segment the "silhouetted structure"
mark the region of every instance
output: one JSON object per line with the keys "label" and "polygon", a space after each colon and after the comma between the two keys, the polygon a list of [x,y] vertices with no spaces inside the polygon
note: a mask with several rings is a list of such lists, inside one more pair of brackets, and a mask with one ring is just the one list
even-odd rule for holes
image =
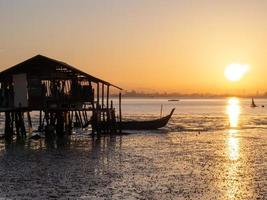
{"label": "silhouetted structure", "polygon": [[256,108],[254,107],[258,107],[257,106],[254,101],[254,98],[252,98],[251,107]]}
{"label": "silhouetted structure", "polygon": [[115,110],[112,103],[109,98],[109,90],[111,86],[120,90],[122,89],[108,82],[81,71],[63,62],[52,59],[41,55],[37,55],[0,73],[0,112],[5,112],[5,137],[8,139],[13,138],[14,128],[16,133],[17,137],[26,137],[26,130],[24,121],[25,115],[28,120],[29,131],[32,131],[31,111],[38,111],[39,115],[39,131],[46,131],[47,136],[51,136],[55,131],[58,135],[70,133],[73,126],[78,127],[86,127],[91,124],[93,133],[108,132],[114,131],[113,123],[115,120]]}
{"label": "silhouetted structure", "polygon": [[161,128],[165,126],[166,126],[173,114],[175,110],[175,108],[173,108],[169,115],[162,117],[158,119],[143,121],[126,121],[120,122],[120,128],[123,130],[153,130]]}

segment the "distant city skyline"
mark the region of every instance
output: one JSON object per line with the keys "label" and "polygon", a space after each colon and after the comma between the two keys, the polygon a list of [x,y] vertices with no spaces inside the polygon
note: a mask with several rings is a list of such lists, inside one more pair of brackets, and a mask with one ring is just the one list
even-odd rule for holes
{"label": "distant city skyline", "polygon": [[[223,1],[201,0],[197,1],[177,0],[164,1],[158,0],[137,0],[133,1],[117,0],[102,1],[98,0],[58,0],[54,2],[37,0],[1,0],[0,5],[0,20],[1,26],[0,49],[0,67],[1,71],[37,54],[42,54],[49,57],[64,61],[86,72],[109,81],[127,90],[146,88],[156,91],[176,92],[188,94],[193,93],[233,94],[240,95],[244,93],[250,94],[267,91],[266,77],[267,71],[266,49],[267,39],[267,2],[262,0],[251,1],[247,0]],[[250,69],[241,80],[234,82],[227,80],[224,75],[225,67],[232,63],[238,63],[250,65]]]}

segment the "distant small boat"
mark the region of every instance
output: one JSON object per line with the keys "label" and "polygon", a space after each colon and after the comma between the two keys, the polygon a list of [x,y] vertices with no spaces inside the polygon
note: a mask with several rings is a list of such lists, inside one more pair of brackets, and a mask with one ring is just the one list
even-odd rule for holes
{"label": "distant small boat", "polygon": [[254,98],[252,98],[251,107],[253,108],[257,107],[257,106],[254,101]]}
{"label": "distant small boat", "polygon": [[124,121],[120,123],[118,121],[118,127],[121,126],[121,129],[124,130],[152,130],[156,129],[161,128],[167,125],[168,122],[173,114],[175,110],[175,108],[173,108],[169,115],[168,115],[164,117],[153,120],[143,121]]}
{"label": "distant small boat", "polygon": [[167,101],[175,101],[176,102],[180,100],[178,99],[170,99]]}

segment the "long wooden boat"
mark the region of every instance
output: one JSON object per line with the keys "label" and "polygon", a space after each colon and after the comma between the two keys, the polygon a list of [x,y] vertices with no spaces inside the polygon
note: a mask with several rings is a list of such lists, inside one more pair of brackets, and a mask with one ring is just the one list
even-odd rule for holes
{"label": "long wooden boat", "polygon": [[145,121],[122,121],[120,124],[118,121],[118,128],[122,127],[120,128],[123,130],[152,130],[156,129],[161,128],[167,125],[168,122],[173,114],[175,110],[175,108],[173,108],[169,115],[163,117],[158,119]]}

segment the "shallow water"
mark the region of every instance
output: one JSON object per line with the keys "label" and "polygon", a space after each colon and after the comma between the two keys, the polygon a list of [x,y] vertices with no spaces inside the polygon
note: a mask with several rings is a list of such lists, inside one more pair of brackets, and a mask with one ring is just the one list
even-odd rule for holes
{"label": "shallow water", "polygon": [[[250,100],[239,100],[217,99],[213,100],[189,99],[178,102],[169,102],[165,99],[124,99],[123,112],[126,118],[146,119],[158,117],[160,113],[160,105],[164,104],[164,113],[167,114],[172,107],[176,106],[176,113],[166,128],[155,131],[134,132],[128,135],[96,138],[92,138],[86,134],[86,131],[76,133],[69,139],[61,140],[48,144],[43,140],[37,141],[15,142],[7,146],[4,142],[0,145],[0,198],[19,199],[124,199],[267,199],[267,136],[266,132],[267,118],[267,108],[260,107],[253,109],[249,107]],[[263,104],[267,105],[267,99],[255,100],[259,105]]]}

